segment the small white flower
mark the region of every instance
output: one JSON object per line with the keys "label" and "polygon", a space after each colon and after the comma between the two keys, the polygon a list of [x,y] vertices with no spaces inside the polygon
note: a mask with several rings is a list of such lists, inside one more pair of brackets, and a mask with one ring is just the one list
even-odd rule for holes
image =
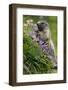
{"label": "small white flower", "polygon": [[33,25],[33,21],[34,20],[30,19],[26,21],[27,24],[32,26]]}
{"label": "small white flower", "polygon": [[24,27],[27,27],[29,25],[25,23],[24,22]]}

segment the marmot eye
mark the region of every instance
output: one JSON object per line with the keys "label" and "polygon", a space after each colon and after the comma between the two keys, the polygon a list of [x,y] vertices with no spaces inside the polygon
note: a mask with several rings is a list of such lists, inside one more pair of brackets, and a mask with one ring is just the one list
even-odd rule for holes
{"label": "marmot eye", "polygon": [[45,24],[43,22],[40,24]]}
{"label": "marmot eye", "polygon": [[45,23],[42,22],[41,25],[43,25],[47,26],[49,24]]}

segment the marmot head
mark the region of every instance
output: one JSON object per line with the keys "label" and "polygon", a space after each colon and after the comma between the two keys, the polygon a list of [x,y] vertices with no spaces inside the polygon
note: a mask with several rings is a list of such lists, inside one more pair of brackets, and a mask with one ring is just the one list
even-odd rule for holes
{"label": "marmot head", "polygon": [[38,21],[37,23],[38,29],[39,31],[43,31],[48,29],[49,28],[49,24],[45,21]]}

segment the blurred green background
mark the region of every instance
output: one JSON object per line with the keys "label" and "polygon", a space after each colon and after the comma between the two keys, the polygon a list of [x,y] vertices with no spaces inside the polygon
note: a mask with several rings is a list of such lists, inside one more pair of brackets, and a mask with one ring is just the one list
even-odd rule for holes
{"label": "blurred green background", "polygon": [[23,74],[38,74],[51,73],[55,73],[58,71],[55,69],[53,69],[53,65],[51,61],[47,56],[48,55],[46,55],[41,51],[43,50],[39,47],[38,43],[33,41],[29,35],[29,32],[33,31],[32,30],[31,26],[30,26],[26,24],[27,20],[28,20],[32,19],[34,24],[35,23],[36,23],[40,20],[46,20],[49,24],[51,35],[51,37],[55,46],[55,52],[57,57],[57,17],[55,16],[38,16],[24,15],[23,18],[23,23],[27,25],[26,26],[22,25],[24,26],[23,29],[23,54],[24,52],[23,59]]}

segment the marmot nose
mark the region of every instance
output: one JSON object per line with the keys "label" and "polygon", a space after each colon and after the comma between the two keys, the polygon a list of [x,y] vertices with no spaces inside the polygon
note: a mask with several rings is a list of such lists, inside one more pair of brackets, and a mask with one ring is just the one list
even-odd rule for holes
{"label": "marmot nose", "polygon": [[43,27],[40,23],[36,25],[38,26],[38,29],[39,31],[43,31]]}
{"label": "marmot nose", "polygon": [[41,25],[39,24],[41,23],[37,23],[37,26]]}
{"label": "marmot nose", "polygon": [[37,24],[38,29],[41,25],[40,23],[37,23]]}

